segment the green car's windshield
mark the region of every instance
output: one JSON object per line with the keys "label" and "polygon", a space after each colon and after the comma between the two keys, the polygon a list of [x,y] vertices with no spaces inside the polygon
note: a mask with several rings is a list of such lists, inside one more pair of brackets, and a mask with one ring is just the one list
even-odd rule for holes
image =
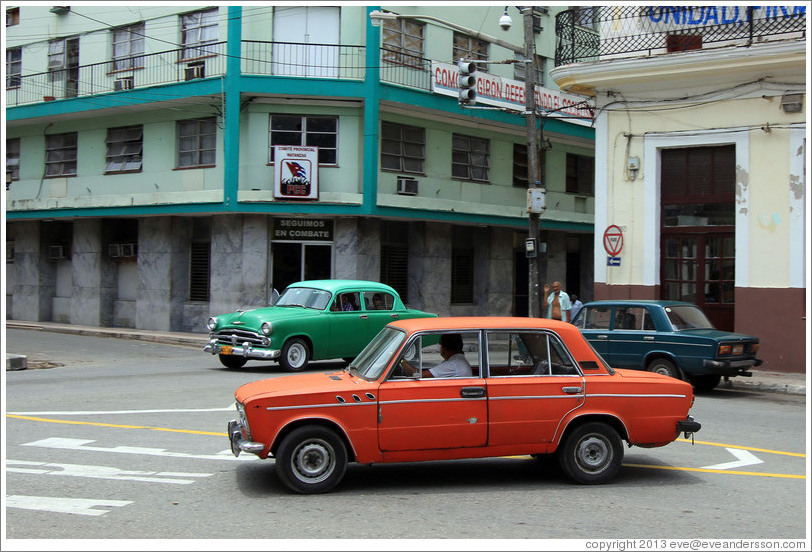
{"label": "green car's windshield", "polygon": [[684,306],[674,306],[666,307],[665,311],[670,322],[675,331],[699,329],[714,329],[712,323],[708,320],[706,316],[698,307],[686,305]]}
{"label": "green car's windshield", "polygon": [[400,347],[406,338],[406,334],[402,331],[394,328],[384,327],[378,334],[361,352],[350,365],[350,370],[364,378],[372,380],[378,378],[386,367],[390,359]]}
{"label": "green car's windshield", "polygon": [[320,310],[325,309],[331,298],[331,293],[327,291],[313,288],[299,287],[294,287],[286,289],[273,306],[289,307],[295,306]]}

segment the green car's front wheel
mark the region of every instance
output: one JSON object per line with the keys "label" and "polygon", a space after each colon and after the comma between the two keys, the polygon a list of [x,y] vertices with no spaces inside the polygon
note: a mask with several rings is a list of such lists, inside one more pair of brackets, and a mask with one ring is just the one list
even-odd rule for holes
{"label": "green car's front wheel", "polygon": [[246,358],[241,356],[227,355],[219,354],[219,359],[222,364],[227,368],[232,369],[236,369],[240,368],[246,364],[247,360]]}
{"label": "green car's front wheel", "polygon": [[307,366],[310,358],[310,350],[308,344],[302,338],[292,338],[284,343],[279,361],[280,366],[285,370],[291,372],[296,372],[304,370]]}

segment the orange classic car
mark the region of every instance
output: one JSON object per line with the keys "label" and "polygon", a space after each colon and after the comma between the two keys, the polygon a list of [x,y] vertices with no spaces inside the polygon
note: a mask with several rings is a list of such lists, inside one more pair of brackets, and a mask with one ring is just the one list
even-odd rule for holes
{"label": "orange classic car", "polygon": [[701,427],[688,413],[695,400],[691,384],[655,373],[611,369],[573,325],[548,319],[497,317],[450,317],[403,320],[387,324],[345,370],[283,376],[241,385],[235,393],[238,418],[227,425],[233,453],[249,452],[262,458],[275,457],[278,478],[292,491],[304,494],[326,492],[341,482],[349,462],[365,464],[521,455],[556,459],[565,475],[579,484],[599,484],[616,476],[624,455],[623,442],[642,447],[661,447],[673,441],[682,433],[687,438]]}

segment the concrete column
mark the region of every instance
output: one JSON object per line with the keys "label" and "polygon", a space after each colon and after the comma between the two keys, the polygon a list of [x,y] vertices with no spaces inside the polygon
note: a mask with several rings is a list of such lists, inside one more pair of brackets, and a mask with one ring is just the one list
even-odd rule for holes
{"label": "concrete column", "polygon": [[72,324],[92,326],[111,326],[114,300],[115,265],[103,256],[102,227],[102,219],[81,219],[74,222],[71,261],[73,284],[70,306],[70,320]]}
{"label": "concrete column", "polygon": [[514,267],[513,256],[513,230],[501,228],[491,228],[490,233],[490,258],[488,266],[487,309],[485,315],[498,316],[511,316],[513,307],[513,284],[514,278],[513,271]]}
{"label": "concrete column", "polygon": [[171,248],[170,243],[172,226],[170,217],[148,217],[141,220],[139,224],[138,257],[138,297],[136,307],[136,327],[142,329],[171,331]]}
{"label": "concrete column", "polygon": [[19,320],[40,321],[47,321],[51,319],[51,301],[55,288],[55,275],[54,268],[43,253],[45,246],[41,244],[41,223],[37,221],[13,222],[14,228],[15,263],[16,281],[14,285],[11,318]]}

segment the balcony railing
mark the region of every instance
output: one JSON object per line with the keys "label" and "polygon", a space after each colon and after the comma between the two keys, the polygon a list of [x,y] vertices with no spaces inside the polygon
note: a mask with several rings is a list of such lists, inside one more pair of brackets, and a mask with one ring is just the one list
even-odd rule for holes
{"label": "balcony railing", "polygon": [[[120,92],[151,86],[222,76],[226,73],[227,58],[225,41],[189,48],[177,49],[92,64],[27,75],[9,75],[6,80],[7,105],[12,106],[60,99],[82,97],[105,93]],[[363,79],[365,74],[365,48],[360,46],[249,41],[242,41],[241,67],[244,74],[335,79]]]}
{"label": "balcony railing", "polygon": [[803,6],[593,6],[563,11],[556,16],[556,66],[591,61],[731,46],[745,46],[772,41],[805,40],[806,12]]}

